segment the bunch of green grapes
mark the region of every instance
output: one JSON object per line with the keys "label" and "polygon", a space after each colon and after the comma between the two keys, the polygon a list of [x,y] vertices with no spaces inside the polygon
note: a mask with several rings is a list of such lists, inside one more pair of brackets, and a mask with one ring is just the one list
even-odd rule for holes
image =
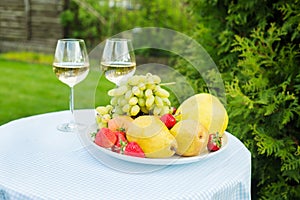
{"label": "bunch of green grapes", "polygon": [[108,122],[111,118],[112,120],[113,112],[113,107],[112,105],[109,105],[105,106],[98,106],[96,109],[96,120],[98,127],[99,128],[106,127],[108,126]]}
{"label": "bunch of green grapes", "polygon": [[119,115],[123,115],[136,116],[139,114],[143,114],[162,115],[167,113],[171,113],[171,103],[168,97],[170,96],[169,92],[160,86],[161,80],[159,76],[148,73],[149,74],[143,75],[135,75],[130,78],[125,82],[124,82],[118,87],[108,91],[108,95],[112,97],[110,102],[113,107],[114,114]]}

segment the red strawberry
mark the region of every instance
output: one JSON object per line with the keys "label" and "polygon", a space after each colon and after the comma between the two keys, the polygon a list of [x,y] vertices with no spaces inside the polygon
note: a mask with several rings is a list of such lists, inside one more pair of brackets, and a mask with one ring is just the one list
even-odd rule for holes
{"label": "red strawberry", "polygon": [[145,157],[145,155],[143,151],[139,145],[135,142],[129,142],[126,146],[124,152],[125,155],[133,156],[138,157]]}
{"label": "red strawberry", "polygon": [[117,139],[117,138],[114,132],[109,129],[104,127],[105,128],[101,128],[97,133],[95,137],[95,141],[94,142],[98,145],[105,148],[111,148],[115,143]]}
{"label": "red strawberry", "polygon": [[117,132],[114,132],[117,138],[115,145],[119,147],[121,146],[121,142],[127,142],[125,143],[129,142],[127,141],[125,132],[119,131],[115,131]]}
{"label": "red strawberry", "polygon": [[172,114],[164,114],[164,115],[160,117],[160,120],[166,125],[168,129],[170,129],[176,124],[176,120]]}
{"label": "red strawberry", "polygon": [[125,135],[125,132],[117,131],[113,132],[115,133],[117,139],[115,145],[113,145],[112,150],[113,151],[119,153],[123,153],[124,149],[124,148],[127,144],[128,142]]}
{"label": "red strawberry", "polygon": [[220,149],[222,145],[222,141],[220,136],[219,136],[218,132],[215,134],[210,134],[209,137],[207,147],[208,151],[216,151]]}

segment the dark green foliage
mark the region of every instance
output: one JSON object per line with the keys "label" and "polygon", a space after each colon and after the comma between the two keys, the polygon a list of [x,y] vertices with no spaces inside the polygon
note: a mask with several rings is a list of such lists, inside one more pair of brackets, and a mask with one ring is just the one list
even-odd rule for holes
{"label": "dark green foliage", "polygon": [[[259,0],[249,1],[196,1],[188,1],[194,10],[204,10],[208,12],[198,17],[200,24],[194,34],[202,44],[211,54],[217,62],[225,82],[227,101],[227,109],[230,117],[228,130],[242,140],[252,154],[252,197],[260,199],[300,199],[300,104],[300,44],[300,1],[263,1]],[[192,82],[197,82],[191,74],[186,73]],[[203,86],[197,90],[203,92]],[[216,26],[209,26],[212,22]],[[213,46],[218,51],[213,50]]]}
{"label": "dark green foliage", "polygon": [[192,29],[192,18],[186,14],[186,8],[180,0],[150,0],[152,1],[135,0],[127,1],[128,5],[125,6],[122,1],[116,1],[112,4],[113,1],[103,0],[98,1],[92,0],[75,0],[70,1],[69,8],[61,14],[61,20],[68,30],[68,33],[66,37],[73,37],[85,39],[88,47],[92,48],[105,39],[121,32],[138,27],[160,27],[171,28],[178,31],[184,32]]}

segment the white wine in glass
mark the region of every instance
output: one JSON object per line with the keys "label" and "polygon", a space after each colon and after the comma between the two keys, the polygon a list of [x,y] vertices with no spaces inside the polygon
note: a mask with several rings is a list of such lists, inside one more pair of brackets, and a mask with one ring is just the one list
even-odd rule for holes
{"label": "white wine in glass", "polygon": [[132,45],[131,40],[127,39],[117,38],[110,38],[112,39],[107,39],[106,42],[103,52],[101,62],[101,68],[104,73],[106,78],[110,81],[118,85],[123,81],[125,81],[130,77],[134,75],[136,69],[136,65],[135,56]]}
{"label": "white wine in glass", "polygon": [[54,59],[53,66],[53,70],[58,79],[62,82],[69,86],[71,90],[70,95],[70,110],[72,114],[73,120],[67,123],[62,124],[57,127],[59,131],[60,130],[66,132],[73,132],[78,129],[81,124],[75,123],[74,116],[74,86],[80,82],[85,79],[88,74],[89,70],[89,61],[87,52],[84,40],[80,39],[60,39],[57,43]]}

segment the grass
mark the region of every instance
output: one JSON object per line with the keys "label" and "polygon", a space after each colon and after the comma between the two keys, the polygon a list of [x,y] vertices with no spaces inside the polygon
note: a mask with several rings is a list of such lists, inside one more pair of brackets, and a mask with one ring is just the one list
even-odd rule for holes
{"label": "grass", "polygon": [[[0,64],[1,74],[0,83],[1,87],[0,94],[0,125],[8,122],[12,120],[28,116],[44,113],[62,110],[68,110],[69,96],[70,91],[68,86],[62,83],[55,77],[50,64],[41,64],[40,59],[38,59],[38,63],[31,63],[20,61],[12,61],[15,60],[23,60],[21,59],[16,59],[10,60],[2,54],[0,57]],[[96,72],[90,70],[88,77],[74,88],[75,96],[75,109],[90,108],[94,108],[98,105],[105,105],[110,101],[105,92],[114,86],[103,78]]]}

